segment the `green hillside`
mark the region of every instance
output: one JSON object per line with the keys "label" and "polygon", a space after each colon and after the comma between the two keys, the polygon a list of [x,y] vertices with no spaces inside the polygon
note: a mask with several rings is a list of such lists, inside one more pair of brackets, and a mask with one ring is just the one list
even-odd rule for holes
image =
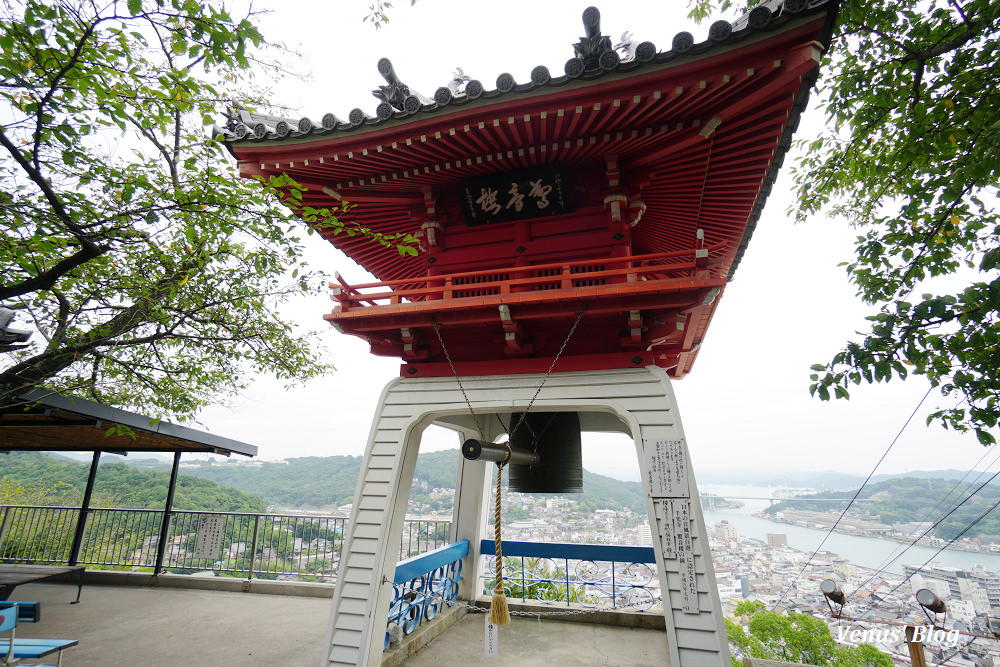
{"label": "green hillside", "polygon": [[[7,490],[6,502],[18,502],[18,498],[26,498],[30,503],[39,502],[49,505],[79,505],[85,489],[90,465],[37,452],[7,452],[0,454],[0,479]],[[113,502],[115,506],[124,508],[163,509],[170,479],[167,472],[137,469],[123,463],[112,462],[100,464],[95,482],[93,506],[98,506],[103,502]],[[260,497],[251,493],[220,485],[210,480],[182,475],[178,478],[173,507],[179,510],[205,510],[235,512],[259,512],[264,510],[264,504]]]}
{"label": "green hillside", "polygon": [[[352,503],[361,464],[361,457],[333,456],[292,458],[284,462],[264,462],[259,466],[213,465],[206,463],[184,469],[185,474],[200,477],[260,495],[268,505],[285,508],[337,506]],[[645,513],[645,502],[640,482],[624,482],[584,470],[584,493],[572,497],[586,509],[619,509],[627,507]],[[435,488],[453,489],[455,485],[459,455],[457,449],[419,454],[414,476],[418,482],[426,482],[427,490],[415,486],[411,498],[421,500]]]}
{"label": "green hillside", "polygon": [[[859,500],[868,502],[856,502],[850,510],[854,515],[890,525],[912,522],[935,522],[963,501],[985,481],[985,477],[977,482],[905,477],[891,479],[867,486],[859,496]],[[952,539],[981,516],[986,515],[963,535],[967,537],[1000,535],[1000,513],[991,511],[1000,501],[1000,485],[988,484],[932,530],[931,535],[945,539]],[[772,514],[786,509],[825,510],[842,511],[857,490],[845,491],[832,491],[807,495],[802,498],[820,498],[841,499],[842,503],[824,503],[818,507],[816,503],[805,500],[786,500],[768,507],[765,511]]]}

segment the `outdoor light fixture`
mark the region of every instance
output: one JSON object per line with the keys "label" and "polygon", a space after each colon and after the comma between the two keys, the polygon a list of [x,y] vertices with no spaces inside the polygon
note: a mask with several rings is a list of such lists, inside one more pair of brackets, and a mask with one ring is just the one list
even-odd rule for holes
{"label": "outdoor light fixture", "polygon": [[[916,591],[915,596],[928,619],[936,627],[940,627],[938,620],[938,614],[946,614],[946,605],[934,592],[929,589],[924,588]],[[933,619],[930,613],[934,614]],[[946,619],[941,619],[942,623]]]}
{"label": "outdoor light fixture", "polygon": [[[840,619],[843,607],[846,602],[846,597],[839,585],[833,579],[826,579],[821,582],[820,588],[825,597],[832,616]],[[835,611],[831,602],[839,605]]]}
{"label": "outdoor light fixture", "polygon": [[24,330],[14,329],[9,326],[15,315],[14,311],[0,306],[0,351],[5,351],[19,349],[25,346],[17,344],[27,343],[33,332]]}

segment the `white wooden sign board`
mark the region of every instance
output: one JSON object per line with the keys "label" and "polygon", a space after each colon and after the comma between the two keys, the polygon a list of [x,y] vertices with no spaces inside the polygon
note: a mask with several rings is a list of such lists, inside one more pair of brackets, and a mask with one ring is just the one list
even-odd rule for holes
{"label": "white wooden sign board", "polygon": [[194,558],[216,560],[220,554],[225,518],[221,516],[203,516],[199,524],[194,552]]}
{"label": "white wooden sign board", "polygon": [[645,448],[646,462],[646,478],[645,482],[647,495],[654,498],[662,498],[666,497],[679,498],[689,497],[689,488],[685,457],[685,447],[683,439],[665,439],[646,444]]}

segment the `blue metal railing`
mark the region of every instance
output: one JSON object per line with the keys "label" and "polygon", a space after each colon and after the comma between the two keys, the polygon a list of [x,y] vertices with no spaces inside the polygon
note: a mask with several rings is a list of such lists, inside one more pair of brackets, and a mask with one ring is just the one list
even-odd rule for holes
{"label": "blue metal railing", "polygon": [[[505,593],[509,598],[548,603],[578,604],[587,607],[629,608],[642,611],[662,605],[653,547],[616,546],[581,544],[502,541]],[[488,558],[484,581],[484,592],[491,596],[495,585],[495,542],[483,539],[481,543],[481,554]]]}
{"label": "blue metal railing", "polygon": [[[412,634],[423,622],[432,620],[445,604],[449,605],[457,599],[458,583],[461,579],[462,561],[469,554],[469,541],[463,540],[402,561],[397,564],[393,580],[393,598],[389,615],[389,623],[400,627],[404,635]],[[391,633],[388,629],[385,636],[385,647],[389,645]]]}

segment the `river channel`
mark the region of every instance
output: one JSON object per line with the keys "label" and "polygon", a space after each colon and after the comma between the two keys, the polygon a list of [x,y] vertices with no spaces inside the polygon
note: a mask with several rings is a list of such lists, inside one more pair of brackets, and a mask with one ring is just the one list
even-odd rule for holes
{"label": "river channel", "polygon": [[[889,540],[832,533],[823,545],[823,550],[833,552],[860,566],[885,570],[892,573],[903,574],[902,564],[921,566],[931,560],[950,567],[969,568],[977,564],[1000,574],[1000,555],[946,549],[938,553],[936,548],[912,546]],[[736,528],[740,535],[766,541],[768,533],[782,533],[787,535],[788,546],[797,550],[812,553],[827,536],[828,532],[756,518],[750,514],[763,509],[769,504],[767,500],[740,500],[746,504],[742,508],[705,511],[704,516],[707,529],[711,531],[715,523],[726,520]],[[754,496],[766,495],[767,489],[762,487],[728,486],[705,484],[700,490],[725,497]]]}

